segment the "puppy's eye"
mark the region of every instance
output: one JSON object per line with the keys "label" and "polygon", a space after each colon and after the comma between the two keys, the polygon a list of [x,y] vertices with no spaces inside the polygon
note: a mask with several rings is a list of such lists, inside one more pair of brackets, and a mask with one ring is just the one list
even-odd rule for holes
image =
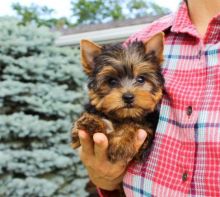
{"label": "puppy's eye", "polygon": [[145,81],[145,77],[143,76],[139,76],[136,78],[136,82],[141,83],[139,84],[143,84]]}
{"label": "puppy's eye", "polygon": [[114,78],[110,78],[109,80],[108,78],[108,84],[112,87],[114,87],[118,85],[118,80]]}

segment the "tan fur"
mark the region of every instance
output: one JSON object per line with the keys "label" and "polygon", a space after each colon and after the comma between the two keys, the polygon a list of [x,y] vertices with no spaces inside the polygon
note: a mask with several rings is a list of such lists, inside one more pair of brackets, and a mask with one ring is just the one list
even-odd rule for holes
{"label": "tan fur", "polygon": [[154,65],[151,63],[141,62],[143,63],[140,63],[134,67],[134,75],[137,76],[138,76],[144,73],[154,73],[155,71],[155,65]]}
{"label": "tan fur", "polygon": [[[84,112],[74,125],[72,131],[72,147],[77,148],[80,144],[78,136],[78,130],[83,129],[92,135],[97,132],[103,133],[108,136],[109,146],[107,153],[108,158],[111,162],[115,162],[123,160],[127,163],[132,157],[141,158],[143,152],[150,146],[155,132],[155,125],[151,122],[154,117],[155,110],[162,97],[163,87],[163,79],[162,75],[157,76],[160,71],[160,64],[163,60],[163,33],[159,33],[141,44],[133,45],[123,48],[117,45],[109,48],[102,47],[90,41],[86,40],[81,41],[81,59],[85,73],[87,74],[93,84],[89,90],[89,94],[90,104],[93,110],[92,112]],[[136,133],[138,129],[145,129],[148,135],[140,150],[135,147],[135,143]],[[124,95],[129,93],[134,97],[131,103],[127,104]],[[116,81],[115,86],[109,83],[109,78],[113,77]],[[146,76],[143,83],[138,81],[138,77],[143,75]],[[148,114],[154,114],[149,117]],[[98,69],[94,68],[95,64]],[[151,120],[145,119],[150,117]]]}
{"label": "tan fur", "polygon": [[155,51],[156,53],[156,55],[161,63],[163,62],[164,58],[163,54],[164,46],[164,34],[163,32],[159,32],[159,33],[155,35],[151,38],[149,40],[145,41],[145,49],[147,54],[150,51]]}
{"label": "tan fur", "polygon": [[80,44],[81,54],[81,62],[83,66],[84,71],[87,75],[91,75],[93,69],[92,64],[93,66],[93,60],[95,56],[99,55],[101,51],[101,47],[100,46],[96,44],[91,41],[87,40],[81,40]]}
{"label": "tan fur", "polygon": [[117,71],[113,68],[111,66],[107,66],[103,68],[97,75],[98,80],[99,79],[103,79],[101,78],[108,76],[113,76],[117,75]]}

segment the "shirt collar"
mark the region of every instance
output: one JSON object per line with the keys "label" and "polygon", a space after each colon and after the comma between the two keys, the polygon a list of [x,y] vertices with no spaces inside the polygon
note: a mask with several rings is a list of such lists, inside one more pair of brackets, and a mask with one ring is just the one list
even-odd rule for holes
{"label": "shirt collar", "polygon": [[181,33],[187,33],[193,36],[199,37],[199,35],[196,29],[196,28],[192,23],[188,13],[188,9],[187,5],[185,1],[183,1],[180,6],[174,17],[173,22],[171,29],[172,32]]}
{"label": "shirt collar", "polygon": [[213,17],[208,26],[206,34],[204,38],[204,43],[216,43],[220,41],[220,13],[218,14],[214,17]]}
{"label": "shirt collar", "polygon": [[[201,39],[201,37],[197,30],[195,26],[191,21],[190,17],[189,16],[188,9],[187,5],[185,1],[183,1],[180,6],[177,12],[175,13],[171,29],[172,32],[181,33],[187,33],[191,35],[200,39]],[[204,43],[215,43],[219,41],[220,39],[220,13],[211,19],[211,20],[208,26],[206,34],[204,38]]]}

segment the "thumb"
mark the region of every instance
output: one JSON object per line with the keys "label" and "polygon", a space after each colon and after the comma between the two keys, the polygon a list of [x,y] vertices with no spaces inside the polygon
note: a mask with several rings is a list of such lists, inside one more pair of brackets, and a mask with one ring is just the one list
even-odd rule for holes
{"label": "thumb", "polygon": [[141,147],[145,140],[147,136],[147,132],[145,130],[141,129],[139,129],[137,135],[135,145],[137,151],[138,151],[140,147]]}
{"label": "thumb", "polygon": [[97,159],[101,161],[107,159],[107,155],[108,141],[107,137],[102,133],[95,133],[93,136],[94,144],[95,142],[94,147],[94,152]]}

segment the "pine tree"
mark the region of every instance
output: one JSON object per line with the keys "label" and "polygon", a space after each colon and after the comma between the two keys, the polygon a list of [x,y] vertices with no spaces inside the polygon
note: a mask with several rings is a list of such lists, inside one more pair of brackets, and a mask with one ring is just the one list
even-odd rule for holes
{"label": "pine tree", "polygon": [[86,79],[82,73],[79,61],[79,53],[78,49],[56,47],[54,43],[57,36],[58,35],[44,27],[38,28],[32,25],[24,26],[18,26],[16,20],[11,18],[1,18],[0,21],[0,122],[0,196],[9,197],[73,197],[86,196],[84,189],[87,180],[87,175],[76,153],[70,148],[70,130],[73,119],[76,118],[82,109],[82,103],[85,99],[85,95],[83,89],[83,81]]}

